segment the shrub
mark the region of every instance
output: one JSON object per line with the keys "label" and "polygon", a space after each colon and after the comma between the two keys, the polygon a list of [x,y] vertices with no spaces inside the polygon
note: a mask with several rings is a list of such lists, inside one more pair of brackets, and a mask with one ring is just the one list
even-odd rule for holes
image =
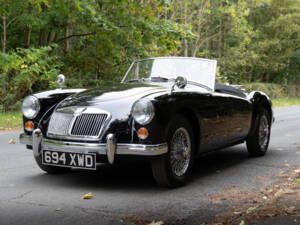
{"label": "shrub", "polygon": [[265,92],[269,97],[274,99],[277,98],[287,98],[287,97],[291,98],[296,97],[300,97],[300,85],[283,85],[271,83],[246,83],[248,84],[244,84],[250,91],[257,90]]}
{"label": "shrub", "polygon": [[48,88],[52,88],[56,86],[55,79],[63,65],[59,57],[51,53],[57,46],[53,45],[51,46],[37,48],[23,49],[19,48],[15,51],[10,52],[6,54],[0,52],[0,92],[2,97],[0,100],[0,105],[2,105],[2,111],[9,111],[14,110],[20,106],[20,99],[31,93],[40,91]]}

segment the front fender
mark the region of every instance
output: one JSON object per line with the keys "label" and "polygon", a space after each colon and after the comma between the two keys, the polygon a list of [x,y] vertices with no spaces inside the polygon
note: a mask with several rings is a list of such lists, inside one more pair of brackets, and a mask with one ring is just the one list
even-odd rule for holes
{"label": "front fender", "polygon": [[[56,105],[61,101],[71,95],[77,93],[84,91],[86,89],[58,89],[54,90],[46,91],[34,94],[32,95],[35,96],[39,100],[41,108],[39,113],[38,114],[35,118],[30,120],[34,123],[34,129],[40,128],[44,135],[44,133],[47,127],[48,121],[51,114]],[[23,116],[23,126],[29,119]],[[24,129],[25,134],[31,135],[33,133],[28,131]]]}

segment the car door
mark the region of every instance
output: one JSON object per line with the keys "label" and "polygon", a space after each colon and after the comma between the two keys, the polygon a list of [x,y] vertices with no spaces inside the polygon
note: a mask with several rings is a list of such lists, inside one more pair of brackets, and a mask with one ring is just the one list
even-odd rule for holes
{"label": "car door", "polygon": [[231,123],[229,116],[230,112],[228,106],[228,95],[220,93],[212,93],[198,97],[199,106],[198,104],[198,110],[200,117],[200,151],[204,152],[219,148],[227,144],[230,139],[229,134]]}
{"label": "car door", "polygon": [[252,104],[245,98],[240,97],[232,95],[228,95],[227,102],[228,100],[228,111],[230,122],[228,134],[229,136],[229,141],[232,142],[238,141],[245,138],[247,135],[249,131],[251,126],[252,110]]}

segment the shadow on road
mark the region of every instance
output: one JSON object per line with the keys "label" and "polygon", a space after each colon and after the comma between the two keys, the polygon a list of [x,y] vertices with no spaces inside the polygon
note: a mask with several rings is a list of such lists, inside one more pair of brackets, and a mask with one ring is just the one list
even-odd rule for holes
{"label": "shadow on road", "polygon": [[[113,167],[108,165],[103,164],[98,171],[89,171],[75,170],[65,174],[55,175],[51,175],[41,172],[37,175],[25,178],[28,182],[32,182],[36,183],[40,186],[67,187],[75,189],[84,188],[115,190],[125,190],[129,191],[140,190],[161,190],[163,189],[157,186],[152,176],[151,166],[149,162],[140,162],[138,163],[121,164]],[[191,181],[188,185],[191,185],[196,182],[200,181],[205,177],[212,177],[217,176],[220,171],[225,172],[231,168],[238,167],[238,165],[252,159],[248,155],[244,145],[240,145],[235,147],[225,149],[208,154],[197,159],[194,168]]]}

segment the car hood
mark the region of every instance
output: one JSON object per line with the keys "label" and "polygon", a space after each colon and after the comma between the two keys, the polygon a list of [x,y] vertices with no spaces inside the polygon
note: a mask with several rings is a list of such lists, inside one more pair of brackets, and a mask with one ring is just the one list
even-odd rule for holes
{"label": "car hood", "polygon": [[109,104],[117,108],[120,104],[132,105],[132,103],[141,98],[157,93],[162,92],[164,93],[169,89],[165,87],[147,84],[138,84],[118,84],[113,86],[107,87],[97,88],[84,91],[71,96],[59,103],[57,109],[61,108],[77,106],[84,106],[88,107],[88,106],[100,108],[106,109]]}

